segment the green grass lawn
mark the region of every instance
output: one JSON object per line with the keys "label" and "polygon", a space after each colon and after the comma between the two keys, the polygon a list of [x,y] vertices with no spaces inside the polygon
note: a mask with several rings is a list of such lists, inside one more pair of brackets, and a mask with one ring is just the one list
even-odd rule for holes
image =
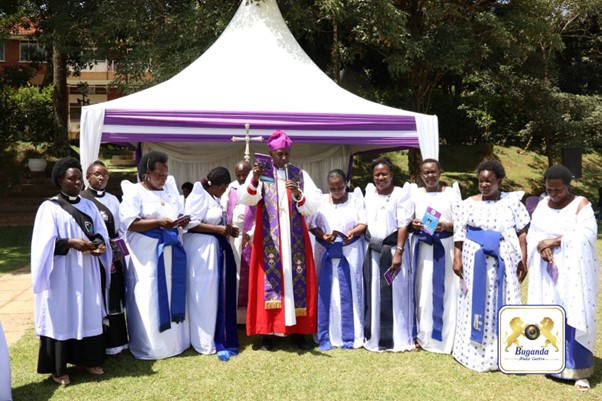
{"label": "green grass lawn", "polygon": [[5,273],[22,267],[29,264],[30,252],[30,247],[32,231],[32,227],[0,227],[0,277]]}
{"label": "green grass lawn", "polygon": [[[593,387],[589,392],[579,393],[571,385],[548,379],[541,375],[505,375],[499,372],[477,373],[463,367],[449,355],[434,354],[423,351],[400,353],[374,353],[363,350],[335,350],[323,353],[317,349],[309,352],[298,352],[283,338],[276,352],[253,351],[251,340],[241,331],[241,354],[226,363],[218,361],[216,355],[204,356],[190,349],[180,356],[158,361],[143,361],[134,359],[128,353],[107,359],[104,376],[96,377],[70,369],[72,385],[60,388],[47,377],[36,373],[37,342],[32,331],[10,349],[13,378],[13,397],[14,401],[37,400],[278,400],[518,400],[602,400],[602,340],[598,337],[595,354],[596,370],[590,381]],[[597,305],[602,305],[600,297]]]}

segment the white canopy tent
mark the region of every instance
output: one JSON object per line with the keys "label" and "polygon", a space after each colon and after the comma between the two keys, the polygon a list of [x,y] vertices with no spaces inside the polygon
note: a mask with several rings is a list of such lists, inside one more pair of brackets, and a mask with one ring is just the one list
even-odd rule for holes
{"label": "white canopy tent", "polygon": [[212,168],[221,165],[231,169],[243,156],[244,144],[231,142],[232,136],[243,136],[245,123],[250,124],[250,136],[263,136],[264,144],[251,144],[251,152],[267,152],[265,141],[274,129],[284,129],[294,141],[291,161],[309,172],[318,185],[325,186],[327,172],[334,168],[346,169],[350,156],[357,152],[379,148],[394,149],[420,147],[423,157],[438,158],[438,125],[436,117],[388,107],[361,98],[341,88],[319,69],[297,43],[283,19],[275,0],[267,0],[259,5],[248,4],[243,0],[237,12],[221,36],[202,56],[181,72],[166,82],[122,98],[83,108],[80,132],[81,163],[84,169],[98,157],[101,142],[142,144],[142,151],[161,150],[170,156],[169,167],[178,182],[199,180]]}

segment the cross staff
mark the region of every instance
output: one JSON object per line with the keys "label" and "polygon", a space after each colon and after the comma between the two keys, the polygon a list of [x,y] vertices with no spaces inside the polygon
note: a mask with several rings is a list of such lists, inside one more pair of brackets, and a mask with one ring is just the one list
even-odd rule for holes
{"label": "cross staff", "polygon": [[243,137],[233,137],[231,138],[232,142],[236,142],[243,141],[245,142],[245,147],[244,160],[248,162],[250,161],[250,153],[249,144],[251,141],[255,141],[260,142],[264,139],[262,136],[252,137],[249,136],[249,132],[250,124],[246,122],[245,127],[245,136]]}

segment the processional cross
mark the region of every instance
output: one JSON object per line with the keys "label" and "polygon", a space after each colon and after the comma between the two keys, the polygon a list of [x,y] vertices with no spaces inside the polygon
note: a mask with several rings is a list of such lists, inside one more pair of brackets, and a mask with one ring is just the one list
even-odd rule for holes
{"label": "processional cross", "polygon": [[263,138],[262,136],[251,137],[249,136],[249,132],[250,124],[246,122],[245,127],[245,136],[243,137],[233,137],[231,138],[232,142],[237,142],[244,141],[245,143],[245,147],[244,160],[250,162],[250,154],[249,143],[252,141],[260,142],[264,139]]}

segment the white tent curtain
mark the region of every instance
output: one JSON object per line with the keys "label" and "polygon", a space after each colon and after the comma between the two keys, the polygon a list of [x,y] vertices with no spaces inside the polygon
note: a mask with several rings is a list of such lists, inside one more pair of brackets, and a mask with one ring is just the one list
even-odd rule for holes
{"label": "white tent curtain", "polygon": [[80,161],[84,170],[84,172],[91,163],[98,159],[99,155],[102,134],[105,111],[105,109],[98,107],[96,108],[84,107],[82,111],[80,130]]}
{"label": "white tent curtain", "polygon": [[[174,176],[179,185],[187,181],[197,181],[206,176],[211,169],[218,166],[222,166],[229,169],[234,180],[233,170],[236,163],[243,159],[244,143],[228,144],[195,142],[197,143],[144,143],[142,147],[143,153],[153,150],[165,152],[169,157],[168,165],[170,174]],[[291,153],[291,163],[306,170],[319,188],[323,190],[327,188],[326,177],[329,171],[336,168],[346,171],[350,155],[356,150],[353,146],[345,145],[328,145],[294,144]],[[252,163],[254,153],[268,153],[266,142],[250,145]]]}

